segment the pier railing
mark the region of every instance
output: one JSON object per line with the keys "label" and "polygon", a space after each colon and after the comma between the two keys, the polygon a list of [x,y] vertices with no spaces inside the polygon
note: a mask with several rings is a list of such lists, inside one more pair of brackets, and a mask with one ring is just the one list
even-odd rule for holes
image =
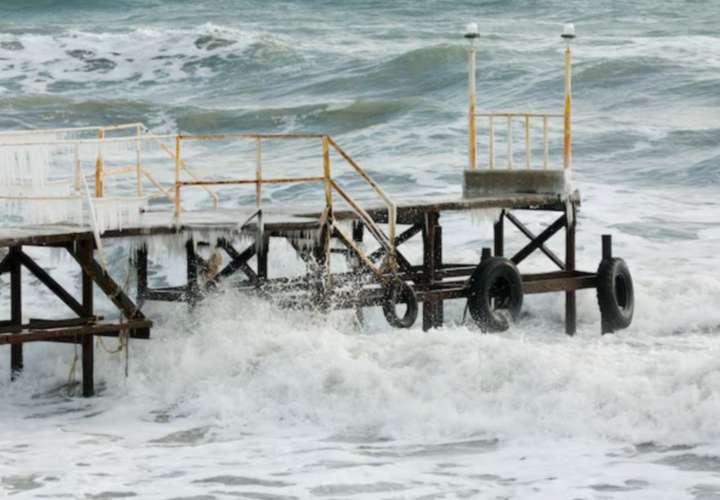
{"label": "pier railing", "polygon": [[[184,209],[182,193],[183,189],[190,187],[207,187],[255,185],[255,206],[261,211],[263,204],[263,190],[265,186],[283,184],[318,183],[324,186],[324,218],[331,221],[335,204],[334,195],[339,196],[365,225],[368,230],[389,255],[389,263],[394,263],[397,216],[397,208],[395,203],[359,164],[355,161],[330,136],[317,134],[217,134],[215,135],[180,135],[175,138],[175,186],[174,201],[176,217],[181,217]],[[255,145],[255,162],[253,175],[239,178],[211,178],[207,176],[201,179],[186,180],[182,178],[183,150],[183,143],[202,141],[230,141],[252,141]],[[264,176],[263,144],[267,142],[299,140],[316,140],[320,142],[322,164],[316,175],[269,177]],[[331,159],[331,152],[335,152],[372,191],[387,208],[388,229],[386,234],[378,224],[352,195],[342,187],[333,175]],[[351,245],[356,254],[371,268],[381,275],[379,268],[368,259],[366,253],[356,245],[333,220],[333,230]]]}
{"label": "pier railing", "polygon": [[[494,169],[499,167],[497,159],[498,153],[497,142],[497,135],[503,136],[505,144],[505,161],[504,165],[507,169],[511,170],[519,166],[528,169],[534,168],[537,164],[533,153],[537,150],[536,146],[537,142],[533,136],[534,130],[541,129],[541,146],[540,150],[542,157],[541,165],[544,170],[551,169],[551,122],[563,120],[564,114],[521,112],[491,112],[489,113],[477,113],[476,116],[487,119],[487,165],[489,169]],[[516,146],[517,140],[514,134],[517,128],[517,124],[522,124],[521,161],[516,163]]]}
{"label": "pier railing", "polygon": [[[168,161],[174,164],[174,152],[166,143],[174,141],[175,135],[155,135],[141,122],[115,125],[4,131],[0,131],[0,152],[4,147],[27,152],[32,148],[43,148],[73,151],[74,188],[77,194],[83,191],[82,176],[88,177],[83,166],[91,160],[95,166],[89,183],[92,187],[93,197],[104,198],[108,196],[107,185],[110,178],[119,177],[133,177],[135,195],[139,198],[166,198],[170,203],[174,202],[174,186],[162,182],[157,176],[157,164],[162,158],[147,159],[143,153],[149,149],[159,149]],[[128,161],[125,154],[120,164],[108,165],[108,149],[121,147],[129,152],[134,149],[134,159]],[[217,193],[209,188],[203,187],[213,199],[213,206],[217,207],[219,200]],[[197,175],[189,169],[185,163],[181,162],[180,168],[193,179],[198,179]],[[30,198],[38,200],[44,198],[51,200],[54,196],[44,196],[39,193]],[[87,151],[80,151],[96,147],[92,160],[88,159]],[[6,198],[28,199],[28,196],[9,197],[6,193],[0,196]],[[63,173],[55,171],[56,177],[63,177]]]}

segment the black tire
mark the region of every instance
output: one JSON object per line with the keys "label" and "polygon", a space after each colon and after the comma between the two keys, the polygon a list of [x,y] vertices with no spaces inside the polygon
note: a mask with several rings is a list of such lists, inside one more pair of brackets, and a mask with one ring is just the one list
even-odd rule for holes
{"label": "black tire", "polygon": [[627,265],[623,259],[619,258],[602,259],[597,272],[597,296],[603,324],[603,331],[613,331],[627,328],[632,322],[634,310],[634,292],[632,278]]}
{"label": "black tire", "polygon": [[[386,286],[384,300],[382,306],[383,312],[386,319],[391,326],[398,328],[408,328],[412,327],[416,320],[418,315],[418,303],[416,295],[412,288],[408,284],[401,280],[394,280]],[[397,310],[397,304],[406,304],[406,309],[403,315],[399,316]]]}
{"label": "black tire", "polygon": [[518,270],[514,263],[508,259],[500,257],[492,257],[481,262],[470,277],[468,285],[468,308],[473,321],[485,332],[497,332],[507,330],[512,322],[518,319],[522,308],[523,298],[522,280]]}

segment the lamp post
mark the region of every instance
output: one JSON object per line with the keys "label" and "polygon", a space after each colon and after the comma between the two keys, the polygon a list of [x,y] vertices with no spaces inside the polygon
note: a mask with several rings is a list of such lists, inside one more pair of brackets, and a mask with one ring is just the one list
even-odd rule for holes
{"label": "lamp post", "polygon": [[466,28],[464,37],[469,41],[468,64],[469,105],[469,123],[468,131],[469,135],[469,148],[468,152],[469,158],[469,170],[475,170],[477,166],[477,148],[476,105],[476,52],[479,36],[479,32],[477,23],[469,23]]}
{"label": "lamp post", "polygon": [[564,169],[570,169],[572,157],[572,129],[571,125],[572,111],[572,59],[571,44],[575,37],[575,27],[571,22],[564,25],[561,36],[566,44],[564,55],[564,89],[565,93],[564,106],[564,136],[563,159],[563,165]]}

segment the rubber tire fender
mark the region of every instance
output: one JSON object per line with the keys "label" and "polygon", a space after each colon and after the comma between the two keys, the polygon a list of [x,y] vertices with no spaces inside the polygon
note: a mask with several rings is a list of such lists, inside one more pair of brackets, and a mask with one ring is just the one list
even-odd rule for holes
{"label": "rubber tire fender", "polygon": [[498,312],[498,310],[493,308],[492,299],[496,298],[498,294],[504,295],[500,309],[506,310],[513,322],[517,320],[521,312],[523,300],[523,289],[521,276],[516,266],[511,260],[501,257],[493,257],[480,262],[471,276],[468,283],[468,300],[467,305],[471,316],[475,323],[485,332],[498,332],[507,330],[511,324],[507,316]]}
{"label": "rubber tire fender", "polygon": [[597,297],[602,319],[603,325],[613,331],[627,328],[632,322],[634,310],[634,291],[632,278],[626,262],[620,258],[608,258],[601,261],[597,271]]}
{"label": "rubber tire fender", "polygon": [[[402,280],[396,279],[390,282],[385,288],[385,293],[382,305],[383,314],[390,325],[397,328],[411,328],[417,319],[419,310],[417,297],[411,286]],[[407,307],[406,311],[402,317],[398,315],[396,306],[401,303],[405,303]]]}

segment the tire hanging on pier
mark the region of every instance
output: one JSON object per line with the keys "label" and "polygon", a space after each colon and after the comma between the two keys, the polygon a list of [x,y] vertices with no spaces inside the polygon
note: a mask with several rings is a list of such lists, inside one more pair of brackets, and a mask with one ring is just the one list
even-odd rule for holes
{"label": "tire hanging on pier", "polygon": [[603,324],[603,332],[610,332],[626,328],[631,324],[634,311],[634,292],[632,278],[628,266],[622,258],[606,258],[601,261],[597,273],[597,296]]}
{"label": "tire hanging on pier", "polygon": [[[399,279],[395,279],[386,285],[384,298],[382,306],[383,312],[386,319],[391,326],[398,328],[410,328],[416,321],[418,314],[418,302],[415,293],[410,285]],[[402,316],[398,315],[397,306],[402,304],[406,304],[406,310]]]}
{"label": "tire hanging on pier", "polygon": [[497,332],[507,330],[512,322],[519,317],[523,301],[522,279],[516,266],[511,260],[500,257],[493,257],[484,260],[479,264],[469,279],[468,288],[468,308],[473,321],[485,332]]}

